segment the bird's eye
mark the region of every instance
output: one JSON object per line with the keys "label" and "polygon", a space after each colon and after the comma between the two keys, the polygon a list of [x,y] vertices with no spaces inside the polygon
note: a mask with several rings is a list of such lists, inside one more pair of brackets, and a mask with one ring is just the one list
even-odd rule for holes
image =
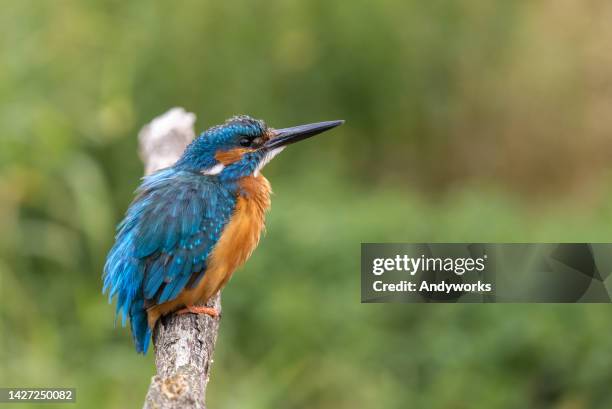
{"label": "bird's eye", "polygon": [[239,142],[241,146],[246,147],[250,146],[252,142],[252,138],[244,137],[242,138],[241,138]]}

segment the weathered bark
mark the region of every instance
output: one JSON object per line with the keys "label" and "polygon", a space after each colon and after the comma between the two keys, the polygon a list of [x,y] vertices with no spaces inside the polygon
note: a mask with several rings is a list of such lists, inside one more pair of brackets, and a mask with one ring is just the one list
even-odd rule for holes
{"label": "weathered bark", "polygon": [[[144,409],[205,408],[205,394],[212,363],[212,357],[218,332],[220,318],[214,319],[207,315],[184,314],[179,316],[173,314],[161,319],[156,326],[153,337],[157,375],[152,378],[144,405]],[[194,127],[195,115],[180,108],[175,108],[156,118],[139,132],[140,154],[145,166],[145,175],[155,171],[173,164],[180,156],[187,145],[195,136]],[[221,310],[220,295],[216,294],[207,304]]]}

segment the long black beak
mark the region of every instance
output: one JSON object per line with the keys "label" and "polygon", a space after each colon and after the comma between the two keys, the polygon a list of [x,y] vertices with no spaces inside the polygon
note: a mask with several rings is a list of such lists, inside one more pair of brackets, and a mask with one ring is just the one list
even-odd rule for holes
{"label": "long black beak", "polygon": [[288,145],[308,138],[336,127],[344,123],[344,120],[335,120],[303,125],[288,128],[273,130],[274,136],[264,144],[264,147],[268,149],[272,149]]}

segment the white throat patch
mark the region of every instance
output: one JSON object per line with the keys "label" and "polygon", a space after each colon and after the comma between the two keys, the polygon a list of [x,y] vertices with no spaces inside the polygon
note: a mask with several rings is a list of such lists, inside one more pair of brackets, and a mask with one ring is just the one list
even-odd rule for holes
{"label": "white throat patch", "polygon": [[284,150],[285,146],[283,146],[271,150],[265,154],[265,155],[259,163],[256,169],[255,170],[254,175],[257,176],[259,175],[261,169],[267,164],[277,155]]}

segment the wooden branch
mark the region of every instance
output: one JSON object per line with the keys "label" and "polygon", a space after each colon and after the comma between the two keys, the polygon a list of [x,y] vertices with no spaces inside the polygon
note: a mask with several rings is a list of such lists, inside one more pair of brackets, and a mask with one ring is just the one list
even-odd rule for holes
{"label": "wooden branch", "polygon": [[[176,408],[191,409],[204,409],[206,388],[209,378],[213,353],[218,333],[220,318],[214,319],[207,315],[200,314],[196,315],[192,314],[177,315],[173,314],[159,320],[154,331],[153,337],[157,375],[153,377],[144,404],[144,409],[172,409]],[[139,133],[140,155],[145,165],[145,175],[173,164],[195,136],[194,128],[195,114],[186,112],[183,108],[173,108],[144,127]],[[220,294],[216,294],[207,304],[221,311]]]}

